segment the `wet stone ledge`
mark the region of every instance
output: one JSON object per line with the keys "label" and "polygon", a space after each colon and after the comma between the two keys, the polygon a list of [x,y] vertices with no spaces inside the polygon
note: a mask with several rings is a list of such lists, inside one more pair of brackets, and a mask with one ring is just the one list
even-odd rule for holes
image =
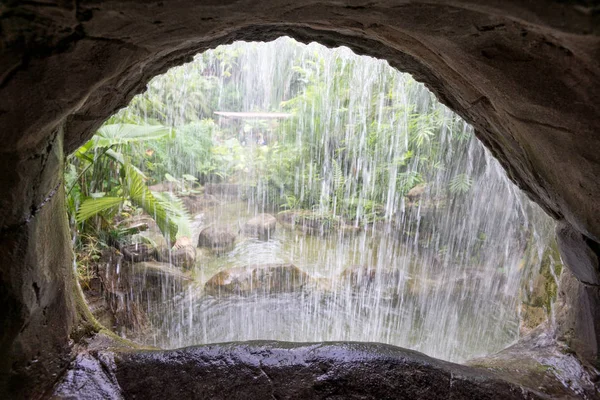
{"label": "wet stone ledge", "polygon": [[118,352],[101,351],[80,353],[63,379],[54,389],[53,399],[164,399],[168,398],[195,399],[390,399],[545,399],[551,397],[506,381],[487,371],[434,359],[417,352],[385,344],[346,342],[310,343],[294,343],[271,341],[244,342],[197,346],[174,350],[153,350]]}

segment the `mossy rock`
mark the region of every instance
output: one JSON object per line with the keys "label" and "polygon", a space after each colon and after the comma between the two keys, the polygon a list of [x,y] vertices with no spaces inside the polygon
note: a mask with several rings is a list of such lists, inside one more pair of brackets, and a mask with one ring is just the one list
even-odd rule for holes
{"label": "mossy rock", "polygon": [[205,283],[205,293],[213,296],[234,295],[248,296],[255,294],[271,294],[293,292],[301,289],[310,281],[310,276],[293,264],[262,264],[258,265],[249,265],[244,267],[227,269],[216,274]]}

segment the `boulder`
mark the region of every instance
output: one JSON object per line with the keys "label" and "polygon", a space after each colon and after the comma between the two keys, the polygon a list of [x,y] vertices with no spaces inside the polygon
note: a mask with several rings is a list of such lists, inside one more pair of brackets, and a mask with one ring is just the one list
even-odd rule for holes
{"label": "boulder", "polygon": [[194,267],[196,259],[196,247],[190,243],[177,247],[177,245],[172,249],[163,249],[160,253],[160,261],[171,264],[177,267],[185,269],[190,269]]}
{"label": "boulder", "polygon": [[[105,368],[115,379],[108,382],[117,382],[124,398],[161,399],[166,397],[193,398],[200,392],[204,398],[219,399],[443,399],[463,400],[470,399],[509,400],[526,399],[533,400],[548,398],[535,390],[508,381],[488,370],[467,367],[434,359],[418,352],[378,343],[333,342],[319,343],[296,343],[269,341],[252,341],[241,343],[229,343],[190,347],[184,349],[117,353],[115,369]],[[561,390],[556,397],[567,398],[570,392]],[[78,381],[85,382],[86,373]],[[90,368],[92,377],[95,370]],[[108,386],[107,392],[114,386]]]}
{"label": "boulder", "polygon": [[368,266],[353,265],[353,266],[348,267],[341,273],[340,278],[343,282],[347,282],[353,287],[367,286],[373,284],[376,278],[376,269]]}
{"label": "boulder", "polygon": [[125,293],[129,295],[138,292],[142,295],[152,297],[153,294],[160,293],[163,287],[171,291],[177,292],[182,288],[184,283],[191,281],[190,277],[179,269],[168,263],[153,261],[149,261],[130,264],[122,262],[122,258],[116,254],[109,263],[99,265],[98,270],[98,275],[102,282],[102,287],[105,292],[114,293]]}
{"label": "boulder", "polygon": [[[469,366],[438,360],[415,351],[380,343],[336,342],[314,343],[299,343],[268,341],[255,341],[211,344],[171,350],[138,350],[125,347],[126,343],[99,334],[92,339],[89,347],[109,350],[79,352],[52,390],[52,399],[131,399],[196,398],[199,392],[205,399],[239,399],[451,399],[456,400],[489,399],[517,400],[597,398],[592,373],[583,369],[572,355],[548,345],[541,346],[535,342],[524,348],[515,346],[500,354],[472,361]],[[569,365],[565,375],[555,365]],[[543,361],[536,361],[535,355],[543,351]]]}
{"label": "boulder", "polygon": [[227,228],[222,228],[209,226],[205,228],[200,232],[198,242],[198,247],[204,247],[209,248],[219,253],[225,252],[231,249],[235,243],[236,235]]}
{"label": "boulder", "polygon": [[86,291],[86,297],[90,303],[94,304],[93,311],[94,315],[108,327],[128,334],[140,332],[146,328],[147,318],[145,311],[149,305],[157,305],[173,297],[178,293],[182,291],[187,283],[191,282],[191,278],[170,264],[152,261],[135,263],[127,263],[125,257],[113,248],[103,251],[98,267],[97,275],[100,282],[99,288],[91,287]]}
{"label": "boulder", "polygon": [[243,227],[243,231],[245,235],[268,239],[271,237],[274,232],[276,228],[276,224],[277,220],[273,215],[269,214],[259,214],[251,219],[246,222],[246,223]]}
{"label": "boulder", "polygon": [[216,274],[205,283],[205,292],[210,295],[216,296],[223,295],[237,295],[246,296],[254,294],[271,294],[278,293],[293,292],[301,289],[310,279],[309,275],[304,272],[296,266],[292,264],[265,264],[261,265],[251,265],[243,267],[227,269]]}
{"label": "boulder", "polygon": [[158,248],[167,246],[167,242],[154,219],[150,215],[144,214],[140,214],[124,220],[119,225],[132,233],[136,233],[140,236],[147,238],[147,242],[153,244],[153,246]]}
{"label": "boulder", "polygon": [[417,185],[408,191],[407,195],[406,195],[409,199],[409,200],[413,202],[419,200],[425,192],[426,188],[426,184],[422,183]]}
{"label": "boulder", "polygon": [[[346,268],[340,275],[340,280],[343,284],[347,284],[354,289],[362,289],[372,287],[377,281],[379,284],[378,286],[384,289],[391,289],[393,292],[397,291],[399,283],[409,279],[409,277],[402,274],[400,270],[386,269],[378,269],[372,266],[357,265],[353,265]],[[385,290],[386,294],[390,290]]]}
{"label": "boulder", "polygon": [[[180,284],[191,281],[191,278],[180,270],[171,264],[162,262],[141,262],[132,265],[124,267],[124,273],[128,275],[130,283],[135,285],[142,284],[137,287],[148,289],[155,289],[163,284],[170,286],[175,282]],[[169,283],[164,283],[165,279],[169,281]]]}
{"label": "boulder", "polygon": [[145,243],[135,243],[121,246],[120,250],[124,256],[126,261],[133,262],[139,262],[151,260],[155,258],[157,254],[156,249],[152,245]]}

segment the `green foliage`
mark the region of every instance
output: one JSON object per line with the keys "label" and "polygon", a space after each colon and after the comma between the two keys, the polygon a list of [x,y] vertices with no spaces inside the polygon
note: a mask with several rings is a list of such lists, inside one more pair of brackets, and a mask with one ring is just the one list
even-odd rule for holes
{"label": "green foliage", "polygon": [[174,137],[174,129],[167,127],[158,125],[154,126],[127,124],[112,124],[108,125],[103,125],[92,139],[95,147],[111,147],[117,145],[121,145],[129,143],[159,139],[166,136]]}
{"label": "green foliage", "polygon": [[[185,232],[186,217],[177,212],[178,199],[146,191],[142,186],[168,181],[182,195],[197,193],[200,185],[210,182],[243,183],[252,187],[255,198],[283,209],[305,209],[369,223],[395,210],[387,204],[389,198],[401,199],[416,185],[426,182],[447,166],[440,153],[443,141],[454,141],[461,153],[451,155],[458,164],[446,173],[454,178],[448,183],[448,193],[458,196],[467,193],[473,179],[464,173],[467,164],[463,160],[472,135],[460,118],[448,116],[433,96],[408,76],[397,72],[382,62],[366,69],[357,57],[348,55],[347,50],[337,49],[333,58],[290,40],[270,56],[280,61],[273,71],[273,90],[266,96],[255,84],[249,62],[259,56],[257,44],[225,46],[195,57],[194,61],[153,79],[144,93],[135,97],[128,107],[109,119],[93,138],[71,156],[66,178],[71,216],[78,209],[79,221],[98,214],[108,224],[110,217],[129,208],[142,208],[158,219],[165,235],[175,237],[168,221],[179,225],[178,236]],[[294,117],[278,122],[263,120],[221,120],[217,125],[212,119],[215,111],[246,111],[246,98],[256,99],[264,111],[287,111]]]}
{"label": "green foliage", "polygon": [[450,180],[449,185],[449,189],[452,195],[462,195],[467,194],[471,187],[473,182],[471,178],[466,174],[459,174]]}
{"label": "green foliage", "polygon": [[108,197],[94,198],[90,197],[82,203],[77,212],[77,222],[81,223],[96,215],[101,214],[112,217],[115,214],[116,210],[122,206],[126,199],[123,197]]}
{"label": "green foliage", "polygon": [[176,235],[171,237],[181,238],[182,237],[192,237],[190,222],[191,218],[182,200],[171,192],[152,192],[152,193],[158,204],[164,208],[168,214],[171,223],[176,225],[177,229]]}
{"label": "green foliage", "polygon": [[142,178],[130,164],[124,166],[125,172],[126,192],[133,205],[143,209],[148,214],[153,217],[162,233],[168,241],[174,240],[177,235],[178,225],[172,220],[172,216],[162,203],[157,200],[148,188]]}
{"label": "green foliage", "polygon": [[141,175],[129,164],[123,165],[124,175],[122,190],[123,195],[119,197],[111,197],[89,198],[83,201],[77,213],[77,222],[81,223],[92,217],[100,214],[107,221],[113,217],[117,209],[122,208],[128,200],[133,206],[141,208],[155,220],[160,230],[168,241],[177,237],[178,227],[172,217],[170,210],[165,207],[164,204],[157,200],[145,184]]}

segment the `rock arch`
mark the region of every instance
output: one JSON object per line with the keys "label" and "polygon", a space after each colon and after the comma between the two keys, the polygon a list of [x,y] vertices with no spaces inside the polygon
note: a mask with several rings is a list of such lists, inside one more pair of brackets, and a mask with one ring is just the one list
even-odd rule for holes
{"label": "rock arch", "polygon": [[600,276],[598,261],[600,253],[600,71],[600,15],[594,2],[538,0],[534,2],[458,0],[313,2],[309,0],[256,2],[248,0],[218,1],[173,0],[169,1],[89,2],[6,2],[0,10],[1,45],[0,50],[0,180],[3,190],[0,194],[0,314],[0,393],[18,393],[23,397],[41,395],[68,363],[72,343],[93,327],[73,290],[72,257],[63,203],[62,170],[63,156],[85,141],[106,118],[140,92],[151,77],[187,60],[195,53],[236,40],[270,40],[282,35],[332,46],[346,45],[357,52],[388,60],[390,64],[423,80],[440,99],[475,126],[477,135],[501,162],[513,180],[559,222],[559,239],[563,256],[571,271],[566,278],[561,330],[581,356],[596,362],[600,332]]}

